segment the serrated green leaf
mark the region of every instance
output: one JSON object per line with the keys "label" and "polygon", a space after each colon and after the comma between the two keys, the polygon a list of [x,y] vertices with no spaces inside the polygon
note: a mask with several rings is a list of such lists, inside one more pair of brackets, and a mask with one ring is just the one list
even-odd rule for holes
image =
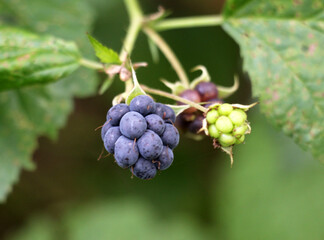
{"label": "serrated green leaf", "polygon": [[312,152],[315,158],[324,161],[324,126],[322,122],[324,118],[324,67],[323,63],[324,47],[324,2],[319,0],[291,1],[278,0],[274,1],[256,0],[247,1],[235,0],[228,0],[225,9],[225,21],[223,27],[239,44],[241,48],[241,53],[244,58],[244,69],[249,72],[253,85],[253,94],[260,97],[262,111],[270,120],[298,143],[302,148]]}
{"label": "serrated green leaf", "polygon": [[7,27],[0,27],[0,46],[1,50],[0,59],[1,63],[0,68],[0,91],[3,90],[13,89],[36,84],[43,84],[55,81],[68,75],[74,71],[79,65],[80,54],[76,46],[73,42],[68,42],[57,38],[45,36],[39,36],[29,32],[17,28]]}
{"label": "serrated green leaf", "polygon": [[145,91],[143,90],[138,82],[135,71],[134,70],[132,66],[131,65],[132,71],[132,78],[134,87],[133,88],[126,98],[126,104],[130,105],[131,100],[137,96],[142,95],[146,95]]}
{"label": "serrated green leaf", "polygon": [[[41,135],[45,135],[51,137],[52,139],[57,137],[57,130],[64,125],[69,114],[73,108],[73,96],[88,96],[96,92],[98,81],[97,81],[95,72],[84,68],[80,68],[74,73],[58,82],[44,86],[34,86],[13,91],[9,91],[0,93],[0,126],[5,126],[0,129],[0,164],[2,167],[0,171],[0,202],[3,202],[10,191],[13,183],[17,181],[20,172],[23,168],[30,169],[33,167],[31,160],[32,153],[37,146],[37,138]],[[93,21],[93,13],[90,7],[85,0],[31,0],[27,1],[19,0],[14,1],[6,1],[6,6],[10,9],[11,17],[18,26],[44,34],[51,34],[66,39],[75,41],[83,53],[92,52],[91,48],[86,48],[89,44],[87,38],[84,33],[90,29],[90,26]]]}
{"label": "serrated green leaf", "polygon": [[111,64],[121,64],[121,62],[118,53],[117,53],[113,50],[103,45],[97,40],[89,34],[87,34],[90,42],[92,45],[95,51],[96,55],[101,61],[101,62]]}

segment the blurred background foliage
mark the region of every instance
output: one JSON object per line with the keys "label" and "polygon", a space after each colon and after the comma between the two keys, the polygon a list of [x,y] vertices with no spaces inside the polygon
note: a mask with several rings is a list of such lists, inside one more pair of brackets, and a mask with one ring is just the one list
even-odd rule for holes
{"label": "blurred background foliage", "polygon": [[[253,131],[244,145],[236,148],[234,166],[231,170],[227,154],[214,150],[209,139],[198,142],[182,137],[179,147],[175,151],[175,160],[172,167],[151,181],[132,180],[130,172],[121,170],[113,161],[112,157],[96,160],[102,149],[100,133],[93,130],[102,124],[113,97],[123,90],[123,84],[116,81],[105,95],[75,100],[75,109],[68,119],[66,126],[60,130],[57,140],[53,141],[41,136],[39,146],[33,157],[38,169],[33,172],[23,172],[19,182],[5,204],[0,205],[0,238],[13,240],[82,239],[259,239],[324,239],[324,167],[281,133],[273,128],[260,113],[258,107],[250,111],[250,119]],[[173,48],[187,70],[201,63],[208,68],[215,83],[227,86],[232,85],[234,72],[239,74],[241,85],[237,93],[230,98],[229,102],[251,103],[251,88],[248,76],[242,73],[242,60],[239,56],[239,46],[219,27],[169,31],[161,33]],[[120,47],[129,21],[122,1],[110,1],[96,0],[89,2],[95,24],[88,30],[103,43],[117,51]],[[140,82],[156,88],[166,88],[158,81],[161,77],[171,80],[177,79],[175,74],[163,56],[157,65],[152,62],[145,37],[141,34],[132,56],[133,61],[147,61],[150,67],[136,71]],[[207,0],[195,1],[157,1],[141,0],[141,4],[146,12],[154,12],[159,4],[172,11],[174,17],[215,13],[220,12],[224,2]],[[14,17],[16,9],[6,11],[2,9],[0,13],[12,22],[23,21],[37,11],[42,12],[43,5],[50,6],[50,2],[33,0],[24,7],[33,10],[29,16]],[[62,33],[56,33],[65,38],[64,25],[69,24],[76,28],[87,21],[62,14],[54,18],[63,22],[54,23],[62,26]],[[91,92],[96,83],[90,74],[82,87],[84,91],[75,90],[82,96],[87,95],[87,89]],[[3,1],[4,5],[17,6],[24,1]],[[69,79],[78,86],[78,76],[73,74]],[[71,38],[86,38],[85,32]],[[83,43],[82,49],[91,49],[90,44]],[[77,0],[71,12],[79,10]],[[64,1],[57,1],[56,5],[64,7]]]}

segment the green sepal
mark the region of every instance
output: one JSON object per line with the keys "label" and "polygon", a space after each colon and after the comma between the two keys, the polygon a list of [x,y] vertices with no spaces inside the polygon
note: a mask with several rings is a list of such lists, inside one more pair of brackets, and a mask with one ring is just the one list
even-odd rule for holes
{"label": "green sepal", "polygon": [[130,63],[132,72],[132,78],[134,87],[133,88],[126,97],[126,104],[130,105],[131,100],[137,96],[142,95],[147,95],[144,90],[143,90],[138,82],[135,71],[134,70],[132,65]]}
{"label": "green sepal", "polygon": [[161,78],[162,83],[163,83],[171,90],[172,94],[177,95],[178,95],[183,92],[183,91],[187,89],[186,88],[181,82],[177,82],[173,83],[166,81],[168,80],[162,79]]}
{"label": "green sepal", "polygon": [[176,116],[177,116],[183,112],[185,110],[191,107],[188,105],[168,105],[167,103],[167,107],[168,106],[174,110]]}
{"label": "green sepal", "polygon": [[192,72],[200,70],[202,72],[200,76],[193,80],[190,84],[190,89],[194,89],[196,86],[197,85],[201,82],[210,82],[210,76],[206,67],[202,65],[199,65],[190,70],[192,71]]}
{"label": "green sepal", "polygon": [[229,87],[217,86],[218,93],[218,97],[222,99],[226,98],[230,96],[238,90],[239,86],[239,81],[237,76],[235,74],[234,78],[234,82],[233,86]]}

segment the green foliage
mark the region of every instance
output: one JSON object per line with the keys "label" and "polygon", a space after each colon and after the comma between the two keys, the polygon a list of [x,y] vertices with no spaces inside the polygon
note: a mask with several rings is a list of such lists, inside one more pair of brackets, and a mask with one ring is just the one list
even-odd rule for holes
{"label": "green foliage", "polygon": [[92,45],[96,53],[96,56],[102,61],[100,62],[111,64],[121,64],[121,62],[117,53],[113,50],[103,45],[97,40],[89,34],[87,34],[90,42]]}
{"label": "green foliage", "polygon": [[[153,207],[148,204],[144,199],[128,198],[126,199],[120,199],[113,201],[99,201],[69,209],[64,215],[62,221],[58,221],[54,225],[54,221],[49,218],[35,218],[17,233],[14,234],[8,239],[13,240],[26,239],[24,240],[45,239],[60,239],[79,240],[94,239],[98,240],[115,239],[125,240],[132,239],[154,239],[187,240],[206,239],[206,235],[199,228],[197,224],[190,216],[178,215],[164,220],[155,215]],[[57,236],[53,230],[62,228],[61,236]],[[37,226],[36,222],[43,221]],[[44,235],[44,239],[39,237]]]}
{"label": "green foliage", "polygon": [[[241,239],[262,239],[266,240],[277,239],[322,239],[324,235],[323,221],[324,223],[323,206],[324,189],[323,184],[324,180],[323,167],[320,163],[310,161],[311,157],[281,133],[274,132],[264,117],[259,116],[252,119],[253,124],[253,134],[246,140],[246,144],[238,148],[235,154],[237,160],[233,168],[222,175],[222,180],[216,179],[212,186],[219,186],[215,188],[213,202],[219,202],[213,213],[222,221],[220,227],[226,235],[226,239],[236,240]],[[220,172],[215,169],[215,176]]]}
{"label": "green foliage", "polygon": [[311,151],[315,157],[324,162],[324,126],[322,122],[324,115],[324,86],[323,82],[324,76],[323,60],[324,30],[323,26],[324,20],[323,16],[324,2],[319,0],[291,1],[256,1],[228,0],[224,14],[226,18],[223,26],[228,33],[238,42],[241,48],[241,53],[244,58],[244,69],[248,71],[251,77],[254,95],[260,97],[262,109],[271,122],[280,128],[304,149]]}
{"label": "green foliage", "polygon": [[0,91],[3,90],[13,89],[36,84],[43,84],[60,79],[68,75],[76,69],[79,65],[80,55],[76,45],[74,43],[51,37],[42,37],[17,28],[1,27],[0,30],[0,42],[1,54],[0,59],[2,62],[0,69]]}
{"label": "green foliage", "polygon": [[[10,191],[13,183],[17,181],[21,168],[32,169],[33,165],[30,158],[37,145],[37,138],[41,135],[45,135],[54,139],[57,135],[57,130],[65,124],[68,115],[71,111],[73,107],[73,96],[87,96],[95,92],[97,83],[94,71],[80,69],[70,76],[52,84],[44,86],[36,86],[10,91],[0,93],[0,125],[5,127],[0,127],[0,163],[2,167],[0,171],[0,202],[4,201],[7,195]],[[69,0],[67,1],[41,1],[37,0],[25,1],[19,0],[17,1],[2,1],[0,5],[5,5],[9,12],[11,12],[11,18],[15,18],[14,25],[38,32],[50,34],[70,40],[75,40],[81,49],[88,44],[85,32],[89,30],[93,18],[91,8],[86,1]],[[12,23],[12,21],[5,24]]]}

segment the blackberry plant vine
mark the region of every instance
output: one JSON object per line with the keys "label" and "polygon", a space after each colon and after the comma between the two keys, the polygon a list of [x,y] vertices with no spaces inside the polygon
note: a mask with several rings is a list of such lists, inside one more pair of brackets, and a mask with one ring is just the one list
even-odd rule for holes
{"label": "blackberry plant vine", "polygon": [[[208,99],[200,90],[204,84],[213,84],[206,68],[197,64],[193,71],[201,71],[201,76],[190,81],[181,63],[167,42],[161,36],[160,32],[185,28],[220,26],[239,44],[244,65],[244,70],[248,72],[252,82],[253,95],[259,97],[261,110],[271,122],[289,136],[304,149],[310,151],[316,159],[324,162],[324,131],[321,122],[324,116],[324,69],[321,64],[322,60],[324,39],[323,16],[324,2],[317,0],[309,0],[292,2],[284,1],[253,1],[228,0],[221,15],[217,15],[177,18],[168,18],[169,13],[161,8],[154,14],[144,14],[137,0],[124,0],[125,6],[129,16],[130,22],[123,45],[119,54],[101,44],[88,33],[89,40],[101,62],[91,60],[83,54],[90,47],[80,40],[80,36],[89,30],[92,17],[90,12],[82,12],[89,7],[83,2],[72,7],[76,9],[75,22],[79,21],[80,29],[79,33],[70,23],[55,29],[44,14],[23,7],[17,8],[10,2],[6,2],[3,7],[18,17],[15,23],[5,17],[0,19],[3,24],[0,28],[1,63],[0,72],[0,96],[1,112],[0,125],[7,129],[0,129],[0,136],[9,140],[0,142],[3,169],[0,175],[3,180],[0,186],[0,199],[4,200],[12,185],[17,179],[22,168],[30,169],[34,167],[30,157],[36,145],[36,140],[39,135],[45,135],[55,139],[58,128],[62,127],[72,107],[72,96],[85,96],[94,94],[95,84],[94,75],[95,71],[104,71],[107,75],[98,92],[103,95],[118,76],[125,85],[125,90],[114,98],[114,105],[124,102],[129,104],[134,97],[145,93],[170,98],[176,102],[172,107],[176,114],[180,114],[175,124],[184,127],[187,136],[197,139],[202,137],[202,132],[214,138],[214,146],[221,147],[232,156],[231,147],[226,145],[243,141],[244,135],[250,132],[249,124],[243,113],[251,107],[237,104],[223,105],[223,99],[234,93],[238,88],[238,81],[235,76],[233,86],[225,88],[217,85],[217,94]],[[132,52],[136,45],[136,39],[141,32],[147,36],[152,56],[155,60],[159,51],[163,53],[177,74],[179,81],[173,82],[161,80],[172,92],[167,92],[139,84],[134,78],[136,68],[146,66],[143,62],[130,61]],[[42,28],[34,22],[37,17],[42,18]],[[70,74],[80,77],[79,81],[71,82]],[[16,142],[19,148],[12,150],[9,142]],[[55,14],[52,9],[48,9],[48,15]],[[76,42],[63,40],[75,38]],[[232,110],[223,112],[226,106]],[[65,35],[70,32],[74,37]],[[25,16],[22,22],[20,16]],[[224,132],[219,132],[220,127]]]}

